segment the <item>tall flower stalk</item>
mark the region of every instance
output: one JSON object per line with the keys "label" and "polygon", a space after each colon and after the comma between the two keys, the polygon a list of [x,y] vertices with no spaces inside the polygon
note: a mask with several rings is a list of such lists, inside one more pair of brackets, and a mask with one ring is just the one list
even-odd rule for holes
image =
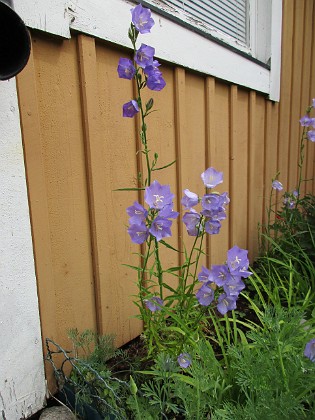
{"label": "tall flower stalk", "polygon": [[[171,236],[172,223],[180,214],[173,209],[173,195],[169,185],[163,185],[152,179],[153,172],[168,168],[174,161],[162,167],[157,166],[158,156],[156,152],[151,159],[147,133],[147,118],[153,110],[153,97],[144,103],[142,95],[143,88],[160,92],[166,85],[160,69],[160,63],[154,58],[155,48],[143,43],[138,47],[138,39],[140,35],[149,33],[154,24],[150,10],[139,5],[131,10],[132,18],[128,34],[133,50],[133,61],[129,58],[120,58],[117,70],[120,78],[134,81],[136,88],[136,97],[123,105],[123,117],[131,118],[139,114],[140,122],[140,139],[146,163],[146,176],[140,175],[140,188],[144,190],[144,203],[135,202],[127,208],[129,219],[128,233],[133,243],[143,245],[141,257],[141,267],[131,266],[138,274],[138,299],[135,303],[139,307],[141,320],[143,320],[150,353],[164,348],[178,357],[182,366],[182,352],[186,344],[194,344],[196,338],[202,330],[203,321],[209,306],[213,302],[217,304],[217,309],[222,315],[236,308],[236,302],[240,292],[245,286],[241,278],[249,276],[247,251],[234,247],[228,251],[227,262],[221,266],[214,266],[210,269],[203,267],[198,275],[201,254],[204,254],[203,247],[204,235],[219,234],[222,222],[226,217],[226,207],[230,201],[227,193],[217,193],[214,188],[223,182],[223,173],[210,167],[201,174],[201,180],[206,191],[202,197],[186,188],[181,202],[186,211],[182,220],[186,227],[188,235],[195,237],[191,249],[185,256],[183,265],[165,269],[162,265],[160,247],[164,246],[171,252],[180,252],[165,241]],[[174,275],[177,280],[177,286],[173,287],[169,281]],[[201,210],[197,211],[196,206],[200,206]]]}

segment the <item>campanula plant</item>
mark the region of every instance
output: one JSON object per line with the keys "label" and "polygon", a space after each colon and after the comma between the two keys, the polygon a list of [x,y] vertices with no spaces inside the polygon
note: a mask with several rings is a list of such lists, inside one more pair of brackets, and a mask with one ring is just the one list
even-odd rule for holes
{"label": "campanula plant", "polygon": [[[259,275],[267,278],[270,286],[268,292],[270,296],[275,291],[281,302],[287,306],[294,304],[302,305],[309,314],[312,310],[315,292],[315,198],[313,194],[303,195],[302,187],[313,179],[305,179],[305,150],[306,144],[314,143],[315,119],[312,115],[315,105],[315,99],[313,99],[304,116],[300,119],[300,123],[303,128],[300,141],[297,181],[295,186],[284,192],[284,186],[278,178],[279,172],[272,181],[269,198],[269,205],[267,209],[267,224],[261,228],[261,256],[257,262],[256,268]],[[274,202],[274,192],[283,193],[278,202]]]}
{"label": "campanula plant", "polygon": [[[189,366],[191,358],[183,350],[187,344],[193,345],[203,331],[203,326],[209,313],[210,305],[223,315],[236,308],[236,302],[245,285],[242,279],[250,275],[247,251],[235,246],[228,251],[226,263],[208,268],[200,265],[200,258],[204,253],[203,248],[205,235],[219,234],[222,222],[226,217],[226,208],[230,200],[227,192],[219,193],[213,189],[223,182],[223,173],[211,167],[202,172],[201,179],[202,195],[185,188],[181,203],[186,211],[181,220],[186,225],[187,234],[195,239],[189,252],[184,246],[183,264],[165,269],[160,254],[160,247],[165,247],[178,255],[178,251],[167,242],[167,238],[172,237],[172,224],[179,216],[179,212],[174,209],[174,196],[169,185],[163,185],[153,178],[153,174],[176,163],[172,162],[162,167],[158,167],[158,156],[155,152],[152,159],[148,145],[147,127],[147,118],[153,110],[153,98],[143,102],[142,90],[161,91],[166,85],[161,70],[161,65],[155,57],[155,49],[145,43],[138,44],[138,36],[150,33],[154,23],[150,10],[140,4],[131,10],[132,21],[128,33],[133,49],[133,58],[120,58],[117,69],[120,78],[132,81],[136,87],[136,97],[129,99],[123,106],[123,117],[129,118],[140,117],[140,137],[146,164],[146,174],[138,174],[138,188],[124,188],[120,190],[135,190],[144,192],[142,202],[136,201],[127,208],[129,219],[128,233],[132,242],[141,246],[141,266],[129,266],[137,272],[138,293],[136,303],[140,311],[140,317],[144,322],[146,336],[150,353],[159,350],[165,350],[177,357],[179,365],[184,368]],[[173,286],[171,280],[175,277],[177,285]]]}

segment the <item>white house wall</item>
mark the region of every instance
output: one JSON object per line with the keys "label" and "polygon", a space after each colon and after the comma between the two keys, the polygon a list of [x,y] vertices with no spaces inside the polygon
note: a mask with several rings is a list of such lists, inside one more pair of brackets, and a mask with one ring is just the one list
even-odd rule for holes
{"label": "white house wall", "polygon": [[0,82],[1,99],[0,104],[0,209],[1,213],[0,224],[0,291],[1,295],[0,312],[0,420],[16,420],[27,417],[41,409],[45,400],[45,384],[43,358],[35,274],[25,174],[15,79]]}

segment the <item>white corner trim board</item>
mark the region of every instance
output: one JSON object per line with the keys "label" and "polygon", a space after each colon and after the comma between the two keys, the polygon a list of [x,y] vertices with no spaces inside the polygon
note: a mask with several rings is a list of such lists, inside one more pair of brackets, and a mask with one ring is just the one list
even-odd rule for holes
{"label": "white corner trim board", "polygon": [[1,295],[0,314],[0,419],[15,420],[28,417],[43,407],[45,400],[45,385],[44,368],[36,283],[27,194],[23,153],[15,78],[0,83],[1,94],[0,109],[0,233],[0,291]]}
{"label": "white corner trim board", "polygon": [[[280,97],[281,34],[282,18],[282,0],[271,0],[271,65],[270,70],[256,62],[248,59],[242,55],[211,40],[157,13],[153,13],[153,17],[156,23],[150,34],[144,35],[139,38],[139,42],[147,43],[155,48],[157,58],[209,75],[267,94],[271,100],[278,101]],[[130,10],[137,2],[125,0],[15,0],[15,8],[25,22],[27,26],[38,29],[67,38],[71,38],[71,30],[91,35],[104,40],[126,47],[130,47],[127,32],[130,22]],[[256,4],[266,0],[248,0]]]}

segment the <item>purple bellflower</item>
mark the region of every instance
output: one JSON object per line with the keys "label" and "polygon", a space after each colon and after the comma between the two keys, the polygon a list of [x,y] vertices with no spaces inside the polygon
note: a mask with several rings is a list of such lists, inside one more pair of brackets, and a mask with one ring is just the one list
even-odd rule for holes
{"label": "purple bellflower", "polygon": [[219,172],[214,169],[214,168],[211,167],[201,174],[202,181],[207,188],[213,188],[217,186],[219,184],[223,182],[223,172]]}
{"label": "purple bellflower", "polygon": [[305,357],[309,358],[312,362],[315,362],[315,338],[313,339],[312,339],[306,344],[304,352]]}
{"label": "purple bellflower", "polygon": [[135,62],[142,68],[144,68],[149,65],[152,65],[153,61],[153,57],[155,52],[155,48],[145,45],[146,44],[141,44],[140,48],[136,51],[135,56]]}
{"label": "purple bellflower", "polygon": [[146,218],[148,214],[148,211],[140,204],[136,201],[135,201],[133,205],[127,208],[127,214],[130,216],[129,221],[130,224],[140,224],[145,221]]}
{"label": "purple bellflower", "polygon": [[212,302],[214,299],[214,290],[206,284],[203,284],[201,288],[197,291],[196,296],[197,299],[200,305],[205,306],[209,306]]}
{"label": "purple bellflower", "polygon": [[182,220],[186,227],[189,236],[197,236],[200,232],[201,227],[200,225],[200,221],[201,217],[199,213],[193,209],[192,208],[190,212],[186,212],[183,217]]}
{"label": "purple bellflower", "polygon": [[138,104],[134,99],[123,105],[123,117],[133,118],[132,117],[139,112],[139,109]]}
{"label": "purple bellflower", "polygon": [[127,58],[120,58],[119,61],[117,69],[118,74],[120,78],[124,78],[130,80],[133,78],[136,72],[136,70],[131,60]]}
{"label": "purple bellflower", "polygon": [[135,7],[135,8],[131,9],[132,17],[132,22],[138,31],[142,34],[149,33],[151,28],[154,24],[154,20],[151,16],[151,10],[147,8],[142,7],[141,3]]}
{"label": "purple bellflower", "polygon": [[149,230],[149,231],[159,242],[162,238],[166,237],[170,237],[171,236],[171,232],[170,228],[173,222],[165,218],[157,216],[153,221]]}
{"label": "purple bellflower", "polygon": [[211,270],[211,274],[212,280],[216,285],[220,287],[227,283],[232,277],[228,269],[227,265],[223,264],[224,265],[212,265]]}
{"label": "purple bellflower", "polygon": [[173,204],[168,204],[159,211],[159,216],[167,219],[171,218],[172,219],[176,219],[179,215],[179,213],[173,210],[172,205]]}
{"label": "purple bellflower", "polygon": [[245,277],[249,277],[252,273],[248,271],[249,263],[248,256],[247,258],[248,252],[248,251],[240,248],[237,246],[232,247],[227,253],[227,264],[231,274],[233,275]]}
{"label": "purple bellflower", "polygon": [[313,126],[314,128],[315,124],[315,118],[312,118],[307,115],[303,116],[300,120],[300,122],[301,126],[306,127]]}
{"label": "purple bellflower", "polygon": [[152,63],[144,68],[144,73],[148,76],[150,76],[156,74],[162,75],[162,74],[158,68],[161,64],[157,61],[159,60],[153,60]]}
{"label": "purple bellflower", "polygon": [[205,194],[202,199],[201,201],[203,209],[206,210],[217,210],[224,205],[223,200],[223,199],[220,194],[212,193],[210,194]]}
{"label": "purple bellflower", "polygon": [[161,74],[155,73],[154,73],[147,78],[147,80],[146,84],[149,89],[155,91],[160,91],[165,87],[166,83]]}
{"label": "purple bellflower", "polygon": [[162,307],[164,304],[163,300],[160,298],[156,296],[153,297],[148,299],[143,300],[146,306],[151,312],[155,312],[162,309]]}
{"label": "purple bellflower", "polygon": [[217,234],[219,234],[221,226],[221,224],[218,220],[214,220],[208,219],[205,223],[205,230],[208,234],[212,235]]}
{"label": "purple bellflower", "polygon": [[217,308],[219,312],[223,315],[225,315],[228,311],[236,309],[236,299],[223,293],[219,296],[218,301]]}
{"label": "purple bellflower", "polygon": [[144,198],[146,203],[151,207],[149,208],[158,209],[158,210],[162,209],[166,206],[172,206],[174,202],[172,202],[174,195],[170,191],[170,185],[161,185],[158,181],[154,181],[149,187],[146,187],[145,194]]}
{"label": "purple bellflower", "polygon": [[200,271],[198,275],[198,280],[203,283],[207,283],[215,281],[213,279],[213,277],[212,272],[207,268],[203,266],[202,267],[201,273]]}
{"label": "purple bellflower", "polygon": [[272,183],[272,188],[279,191],[283,190],[283,186],[281,182],[277,180],[274,180]]}
{"label": "purple bellflower", "polygon": [[308,141],[309,139],[311,142],[315,142],[315,130],[311,130],[307,132]]}
{"label": "purple bellflower", "polygon": [[187,353],[181,353],[178,357],[178,359],[177,360],[179,365],[183,368],[188,368],[191,364],[192,363],[191,356]]}
{"label": "purple bellflower", "polygon": [[231,276],[231,277],[223,286],[224,292],[225,290],[226,295],[234,299],[238,298],[240,292],[245,288],[245,284],[244,283],[241,279],[241,277],[235,276]]}
{"label": "purple bellflower", "polygon": [[145,242],[148,237],[149,233],[147,226],[143,223],[138,223],[140,224],[131,224],[129,228],[128,229],[128,234],[130,235],[132,242],[136,243],[137,244],[141,244]]}
{"label": "purple bellflower", "polygon": [[192,192],[188,189],[186,189],[182,192],[184,192],[184,196],[181,201],[181,204],[186,208],[184,209],[189,210],[193,207],[198,204],[199,200],[198,195]]}

